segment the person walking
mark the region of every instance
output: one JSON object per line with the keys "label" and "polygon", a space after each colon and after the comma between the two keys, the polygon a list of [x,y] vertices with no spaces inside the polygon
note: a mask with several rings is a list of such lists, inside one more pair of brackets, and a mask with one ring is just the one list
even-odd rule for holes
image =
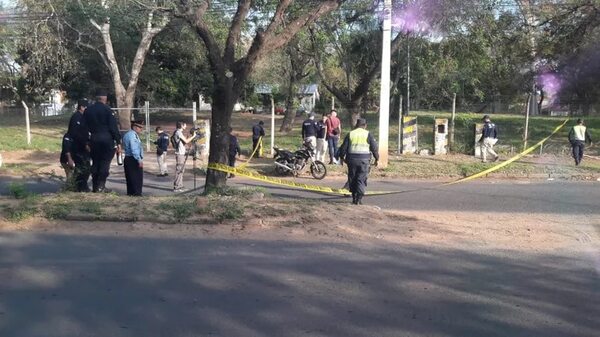
{"label": "person walking", "polygon": [[490,117],[486,114],[483,118],[484,124],[483,129],[482,136],[479,141],[481,149],[482,162],[487,162],[487,155],[488,153],[494,156],[493,162],[498,161],[499,157],[493,148],[497,141],[497,128],[495,124],[491,122]]}
{"label": "person walking", "polygon": [[337,113],[335,109],[332,109],[326,121],[327,133],[327,137],[329,156],[329,164],[337,164],[336,155],[336,151],[338,148],[338,143],[341,136],[342,127],[340,119],[337,117]]}
{"label": "person walking", "polygon": [[347,134],[339,150],[339,159],[343,162],[345,161],[348,166],[348,172],[349,190],[351,191],[353,200],[352,203],[356,205],[362,204],[362,199],[366,191],[367,181],[370,166],[371,154],[375,159],[375,166],[379,160],[378,145],[370,132],[366,130],[367,124],[366,119],[359,118],[356,125],[356,128]]}
{"label": "person walking", "polygon": [[109,174],[110,164],[115,154],[115,147],[118,154],[121,150],[121,136],[112,110],[107,104],[107,99],[108,93],[104,90],[98,90],[96,94],[96,102],[87,108],[84,115],[84,119],[90,134],[90,155],[93,163],[91,167],[92,183],[93,192],[106,192],[105,184]]}
{"label": "person walking", "polygon": [[78,100],[77,107],[75,113],[71,116],[67,132],[71,137],[73,144],[71,155],[75,165],[74,174],[75,189],[79,192],[88,192],[90,191],[88,183],[91,167],[90,148],[89,144],[90,138],[90,134],[84,118],[84,114],[88,106],[87,100]]}
{"label": "person walking", "polygon": [[168,176],[168,169],[166,160],[169,142],[169,136],[159,125],[154,129],[157,134],[157,139],[154,143],[156,146],[156,152],[159,171],[158,177],[163,177]]}
{"label": "person walking", "polygon": [[265,137],[264,122],[260,121],[252,127],[252,140],[253,142],[252,153],[255,153],[255,157],[259,159],[260,155],[262,145],[262,141],[261,137]]}
{"label": "person walking", "polygon": [[579,166],[583,158],[585,146],[586,142],[589,142],[590,146],[592,145],[592,140],[590,135],[584,123],[583,119],[577,119],[576,125],[572,127],[568,135],[568,138],[571,144],[572,150],[572,154],[575,161],[575,165]]}
{"label": "person walking", "polygon": [[327,146],[328,146],[326,138],[327,133],[327,129],[326,122],[328,118],[327,115],[323,114],[322,119],[317,122],[316,147],[316,154],[315,156],[318,161],[324,162],[325,153],[327,152]]}
{"label": "person walking", "polygon": [[[236,157],[240,155],[241,153],[241,149],[238,140],[236,136],[232,134],[233,130],[230,126],[228,131],[229,135],[229,144],[228,159],[228,163],[230,167],[235,167]],[[229,175],[230,179],[231,178],[235,177],[234,173]]]}
{"label": "person walking", "polygon": [[176,123],[176,130],[172,137],[173,139],[173,145],[175,149],[176,165],[176,170],[174,184],[174,192],[184,192],[185,190],[183,184],[183,175],[185,171],[186,155],[186,145],[193,140],[194,136],[193,134],[188,137],[184,136],[184,132],[187,127],[186,123],[180,121]]}
{"label": "person walking", "polygon": [[302,129],[301,133],[302,133],[303,144],[309,143],[313,151],[316,150],[317,141],[317,125],[314,114],[311,113],[308,118],[304,121],[302,125]]}
{"label": "person walking", "polygon": [[124,160],[124,167],[127,189],[127,195],[132,196],[142,196],[143,176],[143,147],[139,135],[143,129],[143,121],[131,121],[131,128],[123,137],[123,148],[125,157]]}

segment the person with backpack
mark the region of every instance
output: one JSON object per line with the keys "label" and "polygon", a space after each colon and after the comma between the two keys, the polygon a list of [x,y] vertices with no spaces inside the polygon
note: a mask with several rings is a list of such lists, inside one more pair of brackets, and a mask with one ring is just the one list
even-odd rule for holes
{"label": "person with backpack", "polygon": [[186,153],[186,145],[193,140],[194,134],[190,135],[190,137],[185,137],[184,132],[187,127],[185,122],[178,121],[176,124],[176,128],[177,128],[171,137],[171,142],[175,150],[176,164],[176,170],[174,184],[174,192],[181,192],[185,191],[183,184],[183,175],[185,171]]}
{"label": "person with backpack", "polygon": [[168,170],[166,160],[167,152],[170,140],[169,135],[158,125],[155,130],[157,134],[157,140],[153,143],[156,145],[156,149],[157,159],[159,171],[158,177],[163,177],[168,176]]}

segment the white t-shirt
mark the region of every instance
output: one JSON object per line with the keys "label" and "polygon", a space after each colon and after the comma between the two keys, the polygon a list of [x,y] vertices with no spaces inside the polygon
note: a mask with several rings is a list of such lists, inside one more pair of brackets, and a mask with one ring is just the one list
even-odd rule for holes
{"label": "white t-shirt", "polygon": [[186,153],[185,143],[183,141],[184,137],[182,129],[177,129],[176,131],[175,138],[179,140],[177,144],[177,148],[175,150],[175,154],[180,155],[185,155]]}

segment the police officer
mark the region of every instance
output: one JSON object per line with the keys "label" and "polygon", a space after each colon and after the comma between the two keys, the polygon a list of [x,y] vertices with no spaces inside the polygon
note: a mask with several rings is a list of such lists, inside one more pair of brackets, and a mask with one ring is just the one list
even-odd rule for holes
{"label": "police officer", "polygon": [[366,130],[367,124],[366,119],[360,118],[357,122],[355,129],[347,134],[339,150],[339,158],[347,163],[348,167],[348,174],[349,188],[352,193],[353,200],[353,204],[357,205],[362,204],[362,198],[365,193],[370,165],[371,153],[374,157],[376,166],[379,159],[378,150],[378,146],[372,135]]}
{"label": "police officer", "polygon": [[96,92],[96,102],[87,108],[84,115],[86,123],[90,133],[90,153],[93,163],[91,169],[93,192],[104,192],[106,180],[108,178],[110,165],[115,153],[115,145],[117,148],[117,152],[120,152],[121,137],[119,131],[116,120],[111,109],[107,104],[107,93],[104,89]]}
{"label": "police officer", "polygon": [[88,106],[87,100],[78,100],[77,109],[70,119],[67,133],[70,135],[73,143],[72,151],[71,155],[75,165],[74,176],[75,185],[77,192],[89,192],[88,180],[90,173],[90,158],[89,135],[89,131],[86,124],[84,116],[85,111]]}
{"label": "police officer", "polygon": [[568,137],[572,147],[572,151],[573,157],[575,161],[575,165],[578,166],[583,158],[585,143],[588,142],[592,145],[592,140],[590,135],[582,119],[578,119],[576,125],[572,127],[569,133]]}
{"label": "police officer", "polygon": [[127,191],[127,195],[132,196],[142,196],[143,176],[143,149],[139,135],[143,128],[143,121],[131,121],[131,130],[124,134],[123,139],[123,150],[125,155],[124,162],[124,170],[126,179]]}
{"label": "police officer", "polygon": [[254,125],[252,129],[252,135],[253,147],[252,149],[255,154],[255,157],[259,159],[262,145],[261,137],[265,137],[264,122],[259,120],[258,124]]}
{"label": "police officer", "polygon": [[302,138],[304,144],[310,143],[312,150],[316,150],[318,128],[317,123],[315,120],[315,116],[311,112],[308,119],[305,120],[302,125]]}

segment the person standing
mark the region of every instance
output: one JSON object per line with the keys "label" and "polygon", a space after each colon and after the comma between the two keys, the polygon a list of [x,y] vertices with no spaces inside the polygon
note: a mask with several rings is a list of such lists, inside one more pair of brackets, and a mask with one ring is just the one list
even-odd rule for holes
{"label": "person standing", "polygon": [[158,177],[163,177],[168,176],[168,169],[166,159],[168,149],[169,141],[169,135],[158,125],[155,130],[157,134],[157,140],[153,143],[156,145],[156,149],[157,159],[159,171]]}
{"label": "person standing", "polygon": [[184,132],[187,127],[186,123],[180,121],[176,123],[176,130],[172,137],[173,137],[173,143],[175,149],[176,165],[176,170],[174,184],[174,192],[184,192],[183,179],[183,175],[185,171],[186,157],[186,145],[194,139],[194,135],[190,135],[190,137],[185,137]]}
{"label": "person standing", "polygon": [[491,122],[490,117],[486,114],[483,118],[484,124],[483,129],[482,136],[479,141],[481,149],[482,162],[487,162],[487,155],[488,153],[494,156],[494,162],[498,161],[499,157],[493,148],[497,141],[497,128],[495,124]]}
{"label": "person standing", "polygon": [[338,143],[341,136],[342,127],[340,119],[337,117],[337,113],[335,109],[332,109],[328,118],[326,121],[327,131],[327,137],[329,156],[330,159],[329,164],[337,164],[336,155],[336,151],[338,148]]}
{"label": "person standing", "polygon": [[322,119],[317,122],[316,148],[316,159],[324,163],[325,154],[327,150],[327,140],[326,142],[327,129],[326,122],[328,118],[324,113]]}
{"label": "person standing", "polygon": [[260,155],[262,144],[262,140],[261,138],[265,136],[264,126],[264,122],[259,120],[258,124],[255,124],[252,129],[252,137],[253,145],[252,152],[255,153],[255,157],[259,159]]}
{"label": "person standing", "polygon": [[132,196],[142,196],[143,176],[143,147],[139,135],[143,129],[143,121],[131,121],[131,128],[123,137],[123,148],[125,157],[124,160],[124,168],[127,190],[127,195]]}
{"label": "person standing", "polygon": [[317,124],[315,121],[315,116],[311,113],[308,118],[303,122],[302,127],[302,134],[303,144],[310,143],[312,150],[315,150],[317,145],[316,141],[317,137]]}
{"label": "person standing", "polygon": [[[238,140],[236,136],[232,134],[233,130],[230,126],[229,130],[229,144],[228,159],[228,163],[230,167],[235,167],[236,157],[240,155],[241,153],[241,149]],[[231,178],[235,177],[234,173],[229,175],[230,179]]]}
{"label": "person standing", "polygon": [[592,140],[590,135],[584,123],[583,119],[579,118],[577,121],[576,125],[572,127],[568,135],[568,138],[571,144],[572,150],[572,154],[575,161],[575,165],[578,166],[583,158],[585,146],[586,142],[589,142],[590,146],[592,145]]}
{"label": "person standing", "polygon": [[378,150],[378,145],[370,132],[366,130],[367,124],[366,119],[359,118],[356,125],[356,128],[347,134],[339,150],[339,156],[340,160],[345,161],[348,166],[348,172],[349,190],[351,191],[353,200],[352,203],[356,205],[362,204],[362,199],[366,191],[367,181],[370,166],[371,154],[374,156],[376,166],[379,159]]}
{"label": "person standing", "polygon": [[109,175],[110,164],[115,154],[115,147],[119,153],[121,149],[121,137],[116,120],[111,109],[107,104],[107,92],[103,90],[99,90],[96,94],[96,102],[87,108],[84,115],[85,122],[90,133],[90,155],[93,163],[91,169],[93,192],[106,192],[105,188],[106,180]]}
{"label": "person standing", "polygon": [[62,141],[62,145],[60,157],[60,162],[65,172],[67,187],[69,187],[74,171],[75,167],[75,163],[72,157],[73,147],[73,140],[69,133],[63,135]]}
{"label": "person standing", "polygon": [[74,178],[76,191],[81,192],[89,192],[90,190],[88,184],[90,173],[90,148],[89,144],[90,136],[88,128],[85,121],[84,114],[88,106],[87,100],[78,100],[77,107],[75,113],[71,116],[67,132],[71,137],[73,144],[71,155],[75,165]]}

